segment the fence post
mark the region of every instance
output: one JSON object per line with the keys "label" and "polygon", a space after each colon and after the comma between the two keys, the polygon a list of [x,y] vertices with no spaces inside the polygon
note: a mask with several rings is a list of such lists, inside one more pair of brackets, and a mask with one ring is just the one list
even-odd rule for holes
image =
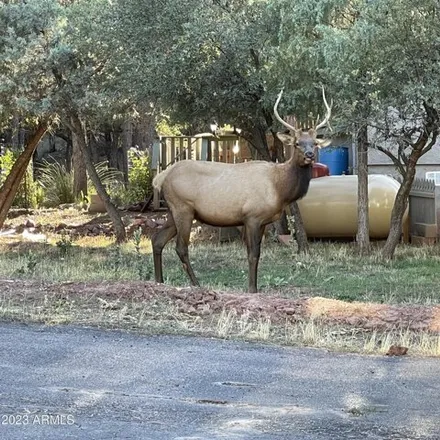
{"label": "fence post", "polygon": [[166,139],[162,139],[161,142],[161,166],[162,170],[165,170],[168,162],[167,155],[167,141]]}
{"label": "fence post", "polygon": [[414,181],[410,194],[409,201],[410,233],[412,242],[421,243],[431,243],[438,240],[440,236],[440,187],[436,187],[434,182],[431,180],[417,178]]}
{"label": "fence post", "polygon": [[435,211],[437,230],[437,241],[440,237],[440,186],[435,186],[434,194],[435,206]]}
{"label": "fence post", "polygon": [[204,161],[208,160],[208,154],[209,144],[209,140],[206,138],[202,138],[201,156],[200,159]]}
{"label": "fence post", "polygon": [[157,167],[159,162],[160,152],[160,141],[156,140],[158,141],[154,141],[152,150],[152,154],[151,169],[156,171],[157,173]]}

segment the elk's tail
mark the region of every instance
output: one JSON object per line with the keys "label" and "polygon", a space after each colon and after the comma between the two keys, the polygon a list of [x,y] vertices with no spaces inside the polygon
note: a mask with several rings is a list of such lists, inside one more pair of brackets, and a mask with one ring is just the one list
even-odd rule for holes
{"label": "elk's tail", "polygon": [[165,180],[171,167],[168,167],[167,169],[160,173],[155,176],[153,180],[153,186],[156,190],[161,191],[161,190],[163,183]]}

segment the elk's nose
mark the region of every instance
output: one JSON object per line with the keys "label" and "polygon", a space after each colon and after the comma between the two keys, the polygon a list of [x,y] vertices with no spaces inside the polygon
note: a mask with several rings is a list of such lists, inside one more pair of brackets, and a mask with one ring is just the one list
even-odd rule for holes
{"label": "elk's nose", "polygon": [[308,159],[314,159],[315,155],[314,152],[310,151],[309,151],[305,153],[305,157]]}

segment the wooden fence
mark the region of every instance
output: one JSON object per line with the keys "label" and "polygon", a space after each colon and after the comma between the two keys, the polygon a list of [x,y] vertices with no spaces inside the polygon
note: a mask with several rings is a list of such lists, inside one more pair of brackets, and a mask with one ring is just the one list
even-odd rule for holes
{"label": "wooden fence", "polygon": [[411,240],[413,242],[429,242],[434,243],[440,239],[440,186],[436,186],[434,181],[423,179],[415,179],[409,198],[409,213],[410,225],[409,225]]}
{"label": "wooden fence", "polygon": [[216,137],[207,133],[206,135],[199,135],[195,137],[175,136],[162,137],[154,143],[152,155],[152,169],[157,172],[163,171],[169,166],[177,161],[186,159],[212,161],[231,163],[245,161],[251,159],[248,147],[238,136],[231,135]]}
{"label": "wooden fence", "polygon": [[[252,159],[247,143],[236,135],[216,136],[207,133],[202,135],[198,135],[194,137],[174,136],[161,137],[153,144],[152,159],[151,163],[153,174],[161,172],[174,163],[180,160],[198,160],[222,162],[229,163],[242,162]],[[158,209],[160,205],[159,195],[155,190],[153,200],[153,205],[154,209]]]}

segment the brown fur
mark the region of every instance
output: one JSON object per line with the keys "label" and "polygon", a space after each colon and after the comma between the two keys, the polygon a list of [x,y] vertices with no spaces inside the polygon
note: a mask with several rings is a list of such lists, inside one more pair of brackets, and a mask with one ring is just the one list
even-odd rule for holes
{"label": "brown fur", "polygon": [[162,248],[177,234],[176,250],[193,285],[198,285],[198,281],[193,272],[188,257],[188,243],[193,218],[214,226],[245,226],[245,236],[247,245],[249,265],[249,292],[257,291],[257,270],[260,252],[260,245],[264,226],[278,219],[286,205],[304,196],[307,192],[311,176],[312,159],[305,157],[304,149],[297,145],[305,142],[309,147],[315,145],[316,138],[308,133],[301,133],[301,137],[286,135],[279,135],[280,139],[293,147],[293,154],[289,161],[282,164],[277,164],[264,161],[254,161],[236,164],[229,164],[191,160],[178,162],[156,177],[153,182],[156,189],[162,191],[170,209],[170,215],[162,230],[153,236],[153,247],[156,281],[163,282],[162,267]]}
{"label": "brown fur", "polygon": [[[162,249],[177,234],[176,251],[193,285],[199,285],[190,263],[188,255],[188,245],[192,223],[195,218],[205,223],[215,226],[245,226],[245,236],[249,267],[249,292],[257,292],[257,275],[261,242],[265,226],[279,218],[285,206],[302,197],[307,193],[312,174],[312,163],[314,159],[314,147],[327,143],[316,139],[316,129],[302,131],[287,123],[279,116],[277,108],[283,93],[281,90],[274,107],[274,113],[277,120],[293,134],[277,134],[278,138],[292,151],[292,156],[286,163],[278,164],[262,161],[234,164],[194,161],[180,161],[153,179],[153,184],[157,191],[161,189],[170,209],[170,214],[164,228],[152,237],[155,276],[156,282],[163,282],[162,263]],[[322,127],[329,122],[331,108],[326,101],[324,89],[322,87],[323,99],[327,110],[326,117],[315,129]]]}

